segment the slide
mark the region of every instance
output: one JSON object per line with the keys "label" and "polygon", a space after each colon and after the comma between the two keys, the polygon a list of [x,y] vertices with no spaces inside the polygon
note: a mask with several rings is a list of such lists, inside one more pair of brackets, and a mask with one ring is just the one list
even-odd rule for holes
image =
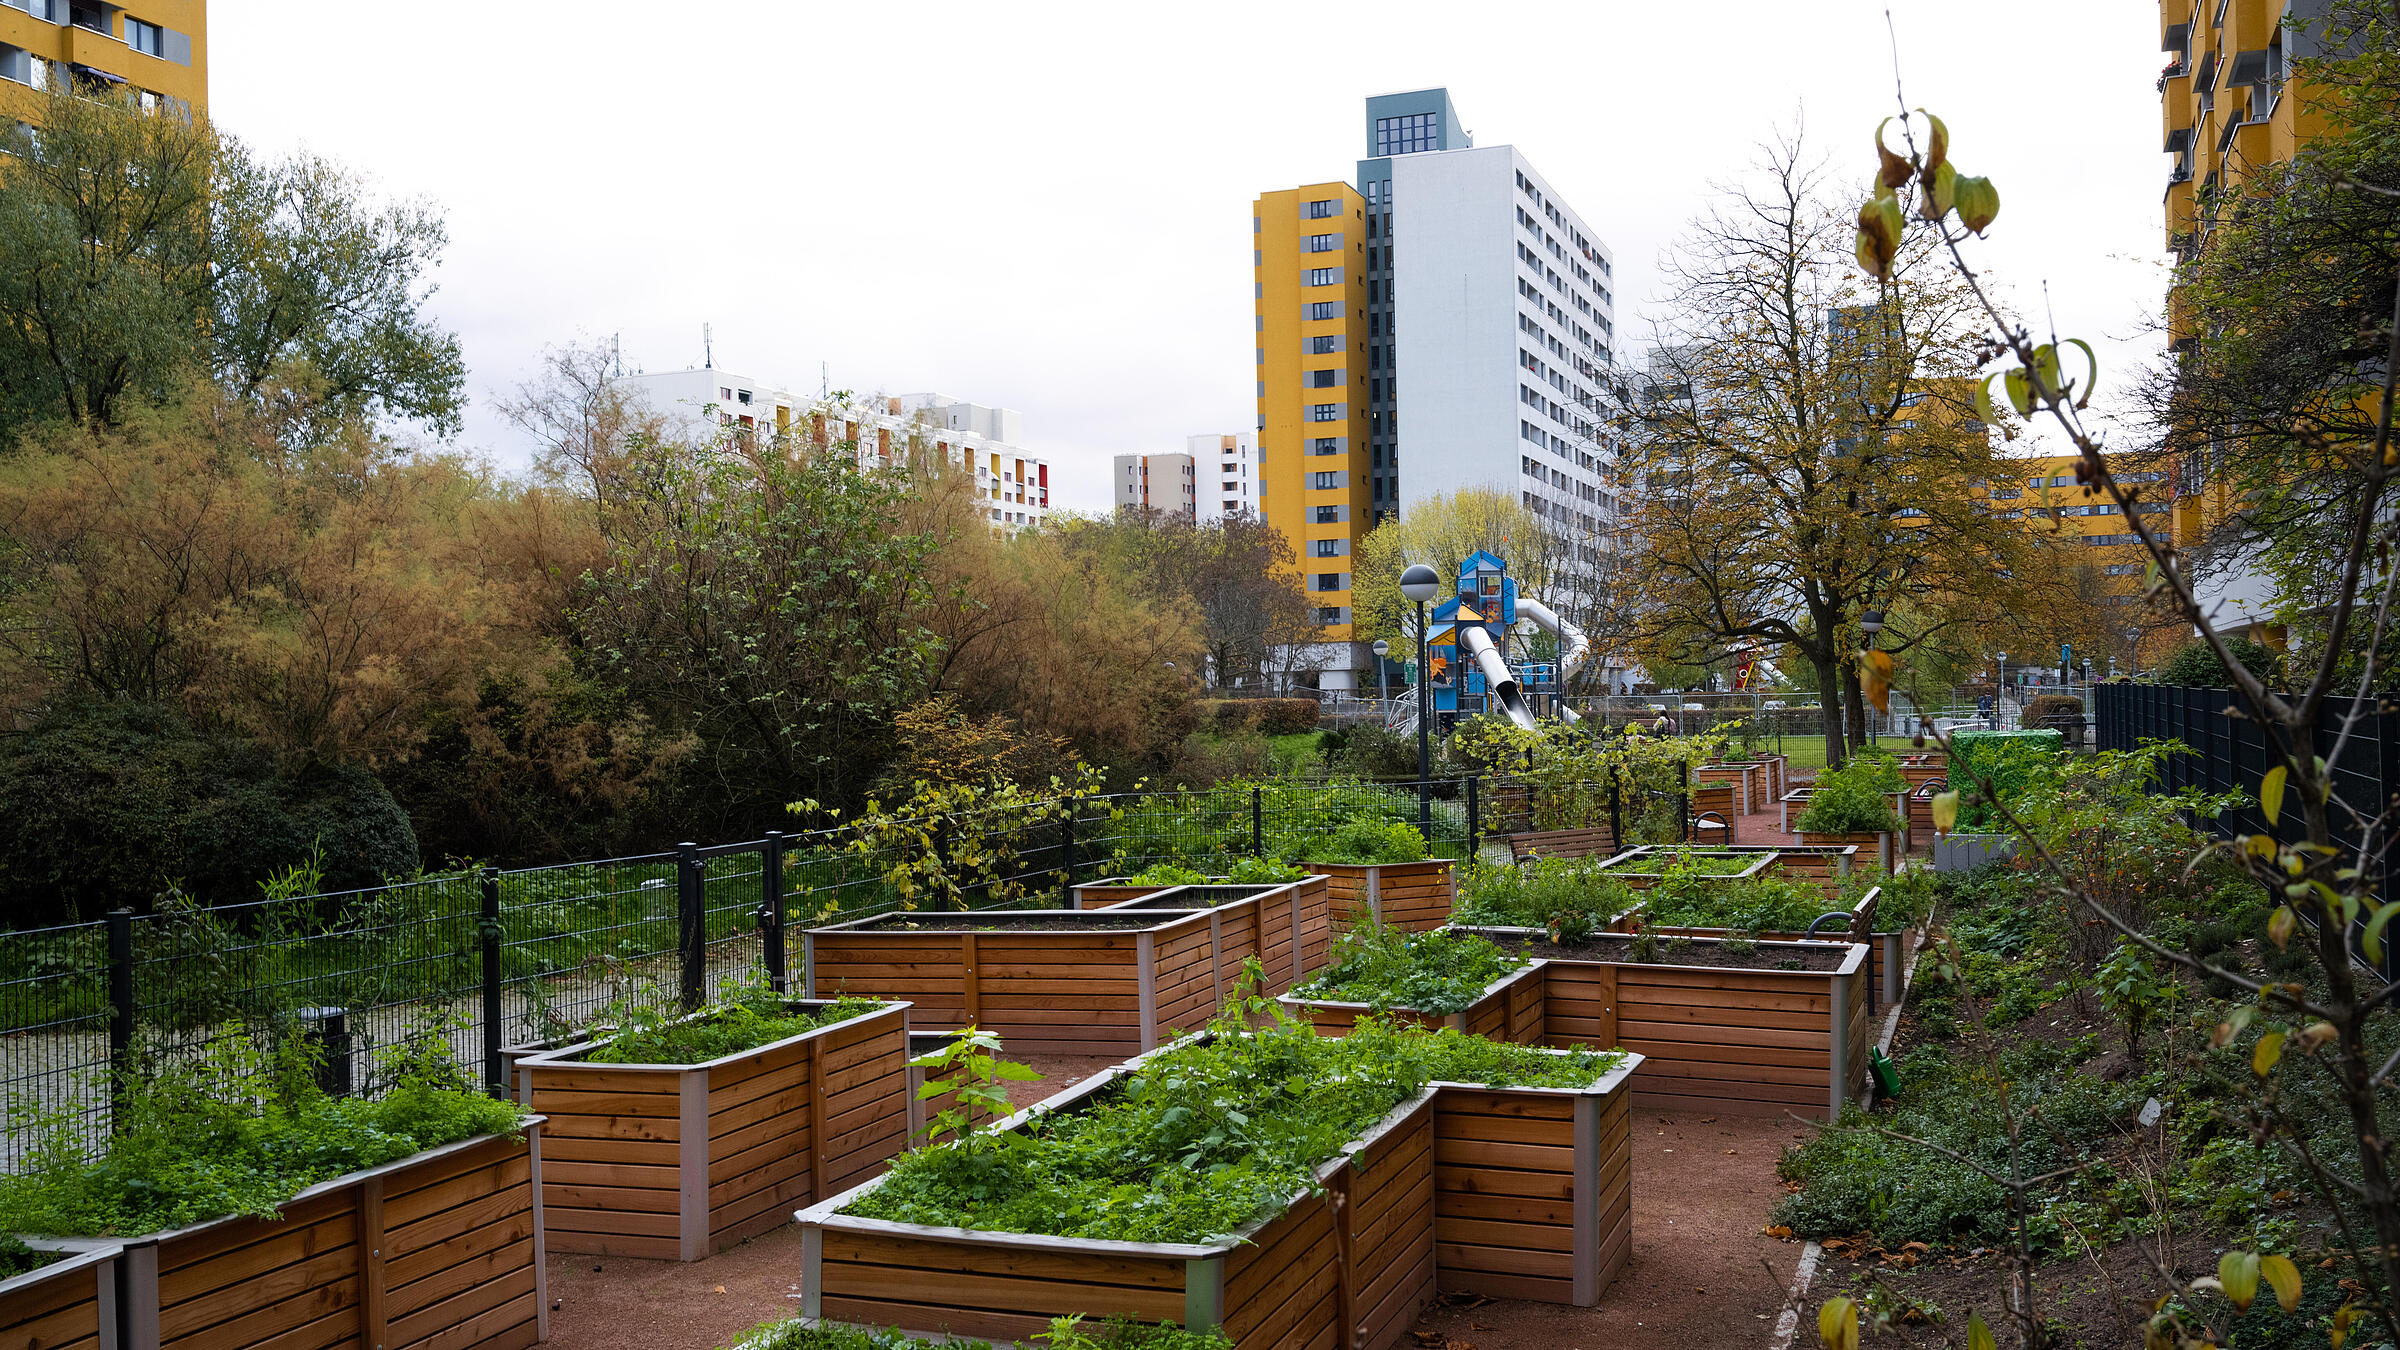
{"label": "slide", "polygon": [[[1501,654],[1484,628],[1475,624],[1461,624],[1456,630],[1465,651],[1472,656],[1485,678],[1489,698],[1519,727],[1531,730],[1537,726],[1536,718],[1522,696],[1519,683],[1508,668]],[[1519,609],[1524,609],[1524,602],[1519,600]]]}
{"label": "slide", "polygon": [[1562,718],[1571,725],[1581,720],[1566,704],[1563,696],[1573,676],[1590,653],[1590,641],[1579,627],[1566,621],[1540,601],[1520,596],[1516,603],[1517,612],[1557,637],[1562,644],[1558,682],[1561,694],[1559,709]]}

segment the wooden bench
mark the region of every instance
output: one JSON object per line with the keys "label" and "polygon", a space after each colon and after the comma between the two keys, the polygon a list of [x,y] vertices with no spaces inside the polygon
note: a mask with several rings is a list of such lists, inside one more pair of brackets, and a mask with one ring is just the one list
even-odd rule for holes
{"label": "wooden bench", "polygon": [[1593,856],[1608,857],[1620,851],[1616,843],[1614,830],[1606,825],[1592,828],[1518,832],[1507,836],[1513,861],[1521,864],[1531,858],[1579,859]]}

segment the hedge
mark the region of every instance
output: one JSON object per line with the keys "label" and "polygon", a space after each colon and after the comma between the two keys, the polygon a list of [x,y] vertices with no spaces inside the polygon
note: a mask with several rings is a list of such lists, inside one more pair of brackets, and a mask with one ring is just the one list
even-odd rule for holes
{"label": "hedge", "polygon": [[1987,832],[1999,829],[2000,816],[1988,803],[1970,803],[1966,793],[1975,788],[1978,777],[1989,777],[1996,793],[2007,799],[2022,793],[2038,770],[2062,751],[2065,737],[2056,729],[2023,731],[1993,731],[1963,730],[1952,733],[1950,744],[1949,786],[1962,794],[1956,830],[1963,832]]}

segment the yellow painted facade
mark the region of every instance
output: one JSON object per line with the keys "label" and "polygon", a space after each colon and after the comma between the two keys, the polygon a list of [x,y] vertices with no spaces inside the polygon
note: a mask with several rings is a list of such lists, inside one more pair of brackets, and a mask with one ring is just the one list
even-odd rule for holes
{"label": "yellow painted facade", "polygon": [[[0,76],[0,116],[35,122],[46,96],[26,75],[42,81],[76,79],[103,86],[109,83],[88,72],[100,72],[159,102],[206,111],[208,81],[207,0],[139,0],[127,7],[84,3],[80,0],[47,0],[57,22],[37,18],[22,9],[0,4],[0,55],[10,58]],[[45,63],[36,76],[23,57]],[[138,49],[156,45],[158,54]]]}
{"label": "yellow painted facade", "polygon": [[1280,530],[1292,549],[1325,641],[1348,641],[1352,636],[1350,579],[1359,541],[1372,526],[1367,438],[1365,199],[1346,183],[1331,182],[1264,194],[1254,201],[1254,269],[1258,382],[1259,506],[1263,519]]}

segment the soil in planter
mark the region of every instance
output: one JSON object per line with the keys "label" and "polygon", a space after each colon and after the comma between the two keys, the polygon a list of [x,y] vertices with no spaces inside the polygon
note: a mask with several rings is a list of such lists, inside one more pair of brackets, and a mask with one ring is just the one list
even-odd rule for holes
{"label": "soil in planter", "polygon": [[1502,944],[1530,957],[1563,960],[1591,960],[1675,966],[1828,973],[1839,968],[1848,955],[1848,947],[1834,944],[1795,946],[1761,946],[1747,953],[1726,951],[1721,940],[1656,938],[1657,959],[1653,962],[1637,962],[1633,953],[1636,936],[1596,934],[1582,943],[1558,944],[1540,939],[1512,943],[1502,940]]}
{"label": "soil in planter", "polygon": [[989,932],[1124,931],[1152,928],[1166,921],[1167,916],[1181,911],[1162,910],[1137,912],[1071,911],[1028,921],[1001,923],[978,923],[972,915],[910,915],[892,916],[842,932]]}

